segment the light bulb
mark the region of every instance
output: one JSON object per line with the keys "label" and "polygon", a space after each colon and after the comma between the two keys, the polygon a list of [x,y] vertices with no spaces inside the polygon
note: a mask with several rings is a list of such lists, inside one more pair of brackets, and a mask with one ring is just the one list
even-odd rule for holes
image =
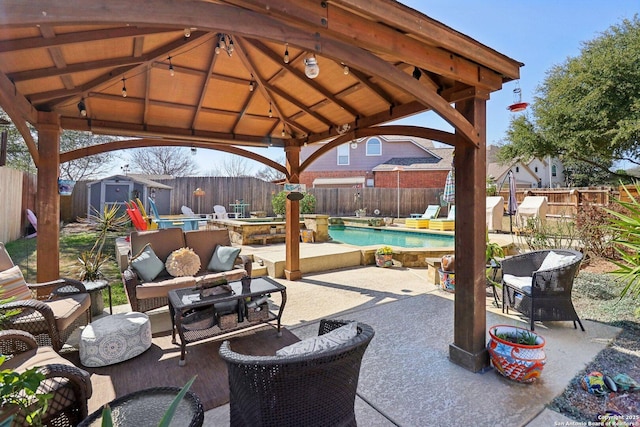
{"label": "light bulb", "polygon": [[272,118],[273,116],[272,108],[271,106],[271,102],[270,104],[269,113],[268,111],[269,118]]}
{"label": "light bulb", "polygon": [[315,56],[305,59],[305,74],[308,78],[313,79],[315,79],[319,74],[320,70],[316,60]]}
{"label": "light bulb", "polygon": [[282,138],[283,137],[287,136],[286,135],[286,132],[284,126],[281,133]]}
{"label": "light bulb", "polygon": [[185,28],[184,30],[184,34],[185,38],[189,38],[191,35],[191,29],[189,28]]}
{"label": "light bulb", "polygon": [[220,47],[217,45],[215,48],[215,53],[217,56],[220,52]]}
{"label": "light bulb", "polygon": [[350,71],[348,66],[346,65],[344,65],[343,70],[344,75],[348,75]]}
{"label": "light bulb", "polygon": [[285,48],[284,58],[283,59],[285,64],[288,64],[290,59],[289,57],[288,44],[289,43],[286,43]]}
{"label": "light bulb", "polygon": [[173,67],[171,64],[169,67],[169,73],[171,77],[175,76],[175,72]]}
{"label": "light bulb", "polygon": [[127,97],[126,80],[123,76],[122,80],[123,84],[122,91],[121,90],[122,94],[123,97]]}
{"label": "light bulb", "polygon": [[79,111],[81,116],[84,117],[88,116],[87,115],[87,112],[86,107],[84,101],[84,99],[82,99],[77,105]]}
{"label": "light bulb", "polygon": [[254,83],[252,80],[249,85],[249,89],[251,93],[252,92],[254,91]]}

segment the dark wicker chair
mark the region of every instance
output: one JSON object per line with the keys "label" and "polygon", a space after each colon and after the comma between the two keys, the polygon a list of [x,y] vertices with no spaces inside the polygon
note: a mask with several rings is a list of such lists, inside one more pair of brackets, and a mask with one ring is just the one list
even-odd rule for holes
{"label": "dark wicker chair", "polygon": [[[357,323],[358,333],[352,341],[332,349],[307,355],[293,356],[249,356],[236,353],[231,350],[229,342],[225,340],[220,349],[220,354],[227,364],[229,375],[230,397],[230,416],[231,426],[245,426],[258,427],[275,426],[279,427],[294,426],[356,426],[354,407],[361,361],[367,347],[374,335],[374,331],[369,325]],[[340,320],[322,320],[320,324],[319,336],[348,323]]]}
{"label": "dark wicker chair", "polygon": [[[544,260],[551,250],[534,251],[508,258],[502,261],[503,284],[503,312],[509,313],[509,308],[513,308],[530,319],[530,329],[534,331],[534,321],[572,321],[576,329],[576,322],[580,325],[581,331],[585,330],[574,308],[571,298],[573,283],[583,257],[582,253],[574,250],[562,249],[554,249],[553,252],[562,255],[570,255],[574,257],[571,262],[552,269],[538,271]],[[504,275],[510,275],[518,277],[530,277],[532,281],[525,286],[519,285],[505,281]]]}
{"label": "dark wicker chair", "polygon": [[[2,329],[16,329],[26,331],[33,335],[40,346],[52,346],[56,352],[60,351],[70,336],[78,327],[86,325],[91,321],[91,299],[82,282],[66,278],[62,278],[54,281],[27,285],[31,291],[37,295],[37,299],[17,300],[4,304],[0,304],[0,318],[7,314],[18,310],[19,313],[3,320]],[[13,263],[2,243],[0,243],[0,272],[13,267]]]}
{"label": "dark wicker chair", "polygon": [[[92,387],[89,373],[73,365],[68,361],[60,356],[49,346],[39,347],[34,337],[29,333],[18,330],[5,330],[0,332],[0,353],[11,357],[0,366],[0,369],[14,369],[19,372],[35,367],[46,376],[39,389],[40,393],[52,393],[52,397],[48,404],[48,409],[42,416],[43,425],[60,427],[65,426],[74,426],[87,416],[87,402],[92,394]],[[18,413],[13,425],[25,425],[24,414]]]}
{"label": "dark wicker chair", "polygon": [[[114,420],[114,425],[127,426],[153,426],[158,425],[162,417],[176,396],[181,391],[181,387],[157,387],[137,391],[120,397],[108,403],[112,411],[112,416]],[[178,425],[186,427],[202,427],[204,420],[204,409],[198,396],[190,390],[185,395],[179,404],[170,425]],[[77,427],[101,426],[103,407],[94,412],[81,422]]]}

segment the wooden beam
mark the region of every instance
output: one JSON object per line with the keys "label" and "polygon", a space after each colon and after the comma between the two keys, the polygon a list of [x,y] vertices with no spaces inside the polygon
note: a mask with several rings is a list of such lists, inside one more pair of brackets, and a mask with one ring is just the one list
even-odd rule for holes
{"label": "wooden beam", "polygon": [[[291,200],[287,198],[286,203],[286,213],[285,217],[286,223],[285,250],[286,254],[285,259],[285,267],[284,271],[286,279],[294,281],[302,278],[302,273],[300,269],[300,225],[299,221],[300,215],[300,206],[298,200]],[[287,182],[291,183],[299,183],[300,154],[301,150],[299,146],[290,143],[285,146],[286,163],[288,174]]]}
{"label": "wooden beam", "polygon": [[[266,100],[270,100],[273,106],[274,101],[270,92],[274,92],[279,93],[279,91],[262,78],[262,76],[258,73],[253,59],[248,56],[245,46],[245,44],[249,44],[243,37],[235,37],[237,49],[237,53],[244,66],[248,69],[255,80],[255,84],[257,85],[258,92],[262,93]],[[276,102],[276,114],[283,123],[288,125],[293,128],[306,133],[310,132],[307,128],[286,117],[282,112]],[[280,95],[288,101],[293,103],[300,108],[306,110],[305,106],[300,104],[293,98],[285,94],[285,96]],[[248,106],[249,96],[246,103],[244,110]],[[235,125],[237,125],[238,121],[237,120]]]}
{"label": "wooden beam", "polygon": [[265,137],[227,133],[222,132],[200,131],[189,129],[150,125],[143,125],[124,122],[117,122],[76,118],[61,118],[62,128],[70,130],[89,131],[100,134],[131,137],[168,138],[175,141],[210,142],[257,147],[284,147],[284,141],[279,138]]}
{"label": "wooden beam", "polygon": [[37,145],[26,122],[33,124],[37,123],[37,111],[31,105],[28,100],[21,95],[17,90],[14,84],[9,80],[5,74],[0,72],[0,103],[23,138],[36,167],[39,165],[39,155]]}
{"label": "wooden beam", "polygon": [[[369,17],[381,23],[379,27],[387,26],[391,28],[398,28],[408,34],[432,45],[440,47],[468,59],[471,63],[483,64],[483,66],[511,79],[519,79],[519,69],[523,64],[510,58],[439,22],[398,2],[351,0],[329,0],[330,6],[337,5],[344,9],[349,9],[360,15]],[[330,18],[334,18],[334,8],[330,7]]]}
{"label": "wooden beam", "polygon": [[254,39],[248,39],[246,40],[274,63],[282,67],[295,76],[302,82],[312,87],[324,96],[342,108],[354,117],[358,116],[358,112],[347,104],[341,101],[333,94],[321,85],[316,83],[314,80],[310,80],[304,73],[291,66],[294,63],[291,61],[287,64],[283,64],[282,57],[268,48],[265,44],[258,40]]}
{"label": "wooden beam", "polygon": [[60,134],[61,130],[59,122],[59,116],[55,113],[40,112],[38,116],[38,148],[40,156],[40,164],[37,169],[37,211],[38,217],[37,260],[37,282],[45,282],[59,279],[59,256],[60,198],[58,191]]}
{"label": "wooden beam", "polygon": [[456,103],[456,108],[473,123],[482,137],[478,148],[464,143],[464,137],[456,130],[456,150],[454,159],[455,173],[455,203],[456,207],[455,230],[456,286],[454,305],[454,340],[449,349],[450,360],[476,373],[488,367],[489,362],[486,347],[486,271],[485,263],[486,227],[486,100],[481,97]]}
{"label": "wooden beam", "polygon": [[59,34],[52,38],[32,37],[12,40],[0,41],[0,53],[13,52],[23,50],[56,47],[60,47],[66,45],[122,38],[127,38],[138,35],[148,35],[169,32],[181,31],[174,28],[151,28],[123,27],[81,32],[77,32],[66,34]]}
{"label": "wooden beam", "polygon": [[270,167],[288,176],[288,172],[286,167],[268,158],[247,150],[234,146],[217,143],[198,141],[189,141],[166,139],[156,139],[140,138],[142,139],[121,140],[113,141],[108,143],[92,145],[69,151],[60,153],[60,164],[85,157],[113,151],[119,151],[127,149],[138,148],[162,146],[172,146],[193,147],[225,152],[245,157]]}

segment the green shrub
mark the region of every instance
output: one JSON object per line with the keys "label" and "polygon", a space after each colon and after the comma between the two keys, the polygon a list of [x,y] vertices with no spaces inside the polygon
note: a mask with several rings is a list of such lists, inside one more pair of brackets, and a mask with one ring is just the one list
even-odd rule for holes
{"label": "green shrub", "polygon": [[[288,193],[283,190],[272,197],[272,207],[275,214],[280,215],[284,215],[286,211],[286,197]],[[315,212],[316,200],[315,195],[306,192],[302,200],[300,200],[300,214],[310,214]]]}

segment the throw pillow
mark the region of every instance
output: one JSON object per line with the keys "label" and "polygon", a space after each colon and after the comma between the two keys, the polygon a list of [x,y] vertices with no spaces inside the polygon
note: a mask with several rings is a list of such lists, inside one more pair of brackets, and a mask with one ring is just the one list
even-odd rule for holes
{"label": "throw pillow", "polygon": [[135,257],[131,259],[130,264],[132,268],[140,277],[145,282],[153,281],[164,269],[164,264],[157,256],[149,243]]}
{"label": "throw pillow", "polygon": [[276,352],[276,356],[287,356],[302,355],[310,353],[319,352],[332,349],[353,339],[357,334],[357,322],[350,322],[350,323],[325,334],[303,340],[283,348]]}
{"label": "throw pillow", "polygon": [[550,251],[543,261],[541,265],[538,270],[539,271],[554,269],[569,263],[574,259],[574,255],[565,255],[559,254],[553,251]]}
{"label": "throw pillow", "polygon": [[0,289],[4,290],[0,297],[1,299],[14,298],[17,300],[25,300],[32,299],[32,295],[31,291],[28,287],[19,266],[15,266],[0,273]]}
{"label": "throw pillow", "polygon": [[175,277],[190,276],[194,276],[200,269],[201,264],[199,256],[190,248],[181,248],[172,252],[167,259],[165,264],[167,271],[170,275]]}
{"label": "throw pillow", "polygon": [[211,259],[207,267],[209,271],[219,272],[223,272],[232,270],[234,265],[235,260],[240,252],[242,248],[236,248],[222,245],[218,245],[215,250]]}

